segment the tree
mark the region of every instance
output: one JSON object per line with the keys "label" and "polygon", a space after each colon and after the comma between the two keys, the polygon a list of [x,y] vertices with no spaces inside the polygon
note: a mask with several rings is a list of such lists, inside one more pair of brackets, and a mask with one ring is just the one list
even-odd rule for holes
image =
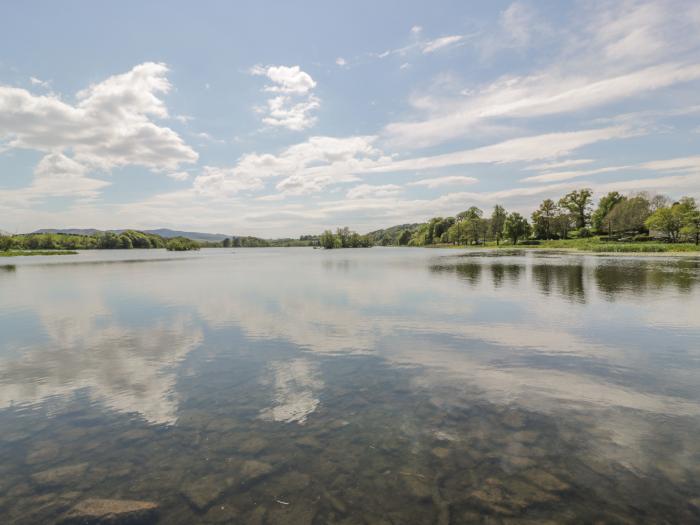
{"label": "tree", "polygon": [[347,226],[342,228],[337,228],[336,233],[337,238],[341,248],[345,248],[350,247],[350,243],[351,233],[350,229]]}
{"label": "tree", "polygon": [[402,246],[404,246],[408,244],[411,239],[411,232],[408,230],[402,230],[402,231],[398,237],[398,244]]}
{"label": "tree", "polygon": [[231,247],[231,239],[229,238],[225,238],[222,242],[222,246],[225,248],[227,248]]}
{"label": "tree", "polygon": [[700,245],[700,211],[697,208],[687,211],[683,215],[683,226],[681,230],[682,234],[694,240],[695,245]]}
{"label": "tree", "polygon": [[166,244],[166,249],[169,251],[186,251],[199,250],[201,246],[197,242],[187,238],[180,236],[169,239]]}
{"label": "tree", "polygon": [[538,239],[551,239],[554,233],[555,227],[555,221],[559,211],[557,205],[550,199],[545,199],[537,210],[532,213],[532,223],[535,235]]}
{"label": "tree", "polygon": [[335,247],[335,237],[331,230],[326,230],[320,235],[319,243],[323,248],[327,249],[331,249]]}
{"label": "tree", "polygon": [[592,190],[586,188],[578,190],[575,190],[562,197],[559,202],[559,206],[567,209],[575,219],[577,228],[584,228],[588,222],[590,214],[591,199],[592,195]]}
{"label": "tree", "polygon": [[482,239],[482,234],[484,230],[484,221],[479,217],[471,217],[464,221],[464,224],[466,228],[467,239],[470,244],[479,244]]}
{"label": "tree", "polygon": [[615,190],[602,197],[599,202],[597,209],[593,213],[591,217],[591,225],[596,232],[602,232],[604,227],[604,220],[613,208],[616,205],[626,198]]}
{"label": "tree", "polygon": [[504,224],[504,233],[511,241],[513,245],[517,244],[518,239],[529,235],[530,231],[530,226],[526,219],[516,212],[508,214]]}
{"label": "tree", "polygon": [[503,207],[499,205],[495,205],[491,217],[491,222],[490,226],[492,235],[495,238],[497,246],[503,234],[503,230],[505,221],[507,216],[507,213]]}
{"label": "tree", "polygon": [[640,232],[644,230],[646,219],[650,216],[651,212],[649,201],[645,195],[641,194],[628,198],[624,198],[614,205],[605,217],[603,221],[609,235],[614,233],[631,232]]}
{"label": "tree", "polygon": [[679,240],[680,231],[683,226],[683,215],[685,211],[679,203],[676,203],[670,207],[659,208],[646,219],[645,224],[650,231],[657,231],[662,233],[668,241],[674,243]]}
{"label": "tree", "polygon": [[4,235],[0,234],[0,251],[7,251],[13,248],[14,244],[14,241],[12,236],[8,235]]}

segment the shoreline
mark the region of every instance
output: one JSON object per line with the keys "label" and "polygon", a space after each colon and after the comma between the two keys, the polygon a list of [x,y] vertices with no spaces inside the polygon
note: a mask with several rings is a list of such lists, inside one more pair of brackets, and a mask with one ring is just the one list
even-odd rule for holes
{"label": "shoreline", "polygon": [[65,255],[76,255],[79,253],[77,251],[67,250],[11,250],[9,251],[0,251],[0,257],[10,257],[33,256],[42,256]]}
{"label": "shoreline", "polygon": [[465,245],[446,245],[439,244],[435,245],[423,246],[419,248],[427,248],[431,249],[435,248],[491,251],[506,250],[519,250],[551,252],[555,252],[571,254],[593,255],[604,256],[637,256],[660,257],[666,256],[671,257],[700,257],[700,248],[696,251],[689,250],[663,251],[598,251],[572,247],[561,247],[522,245],[481,246]]}

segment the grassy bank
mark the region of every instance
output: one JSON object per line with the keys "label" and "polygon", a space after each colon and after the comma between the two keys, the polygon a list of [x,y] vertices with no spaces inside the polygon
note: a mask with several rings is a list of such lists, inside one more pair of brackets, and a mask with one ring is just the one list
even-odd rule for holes
{"label": "grassy bank", "polygon": [[11,250],[7,251],[0,251],[0,257],[28,256],[39,256],[62,255],[74,255],[78,253],[77,251],[63,250],[58,251],[54,250]]}
{"label": "grassy bank", "polygon": [[516,248],[521,249],[540,249],[578,251],[593,253],[623,253],[627,254],[634,253],[665,253],[670,254],[679,253],[700,255],[700,246],[689,243],[668,243],[651,241],[643,242],[617,242],[603,241],[596,237],[589,238],[558,240],[528,241],[524,244],[513,245],[509,243],[502,243],[497,247],[495,242],[490,242],[476,246],[475,245],[461,246],[439,244],[434,247],[477,248],[494,248],[511,249]]}

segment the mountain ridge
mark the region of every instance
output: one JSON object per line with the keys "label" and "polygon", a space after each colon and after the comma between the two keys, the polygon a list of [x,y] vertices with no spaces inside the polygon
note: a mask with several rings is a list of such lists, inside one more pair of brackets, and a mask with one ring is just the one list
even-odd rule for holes
{"label": "mountain ridge", "polygon": [[167,228],[149,229],[126,228],[120,229],[101,230],[92,228],[62,228],[58,229],[38,229],[31,233],[49,233],[83,235],[92,235],[100,233],[121,233],[127,230],[134,230],[149,234],[155,234],[167,239],[177,237],[183,237],[197,241],[206,241],[217,242],[234,236],[225,234],[172,230]]}

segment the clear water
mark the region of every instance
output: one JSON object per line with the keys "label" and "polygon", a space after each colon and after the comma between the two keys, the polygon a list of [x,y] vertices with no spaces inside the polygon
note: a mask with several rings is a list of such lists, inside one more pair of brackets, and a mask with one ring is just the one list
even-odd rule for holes
{"label": "clear water", "polygon": [[0,262],[0,514],[2,523],[52,523],[78,502],[91,497],[145,500],[160,504],[160,523],[380,524],[419,523],[684,523],[700,521],[700,259],[618,258],[538,253],[481,253],[447,250],[373,248],[368,250],[255,249],[207,250],[194,254],[167,254],[162,251],[90,252],[75,256],[15,258]]}

